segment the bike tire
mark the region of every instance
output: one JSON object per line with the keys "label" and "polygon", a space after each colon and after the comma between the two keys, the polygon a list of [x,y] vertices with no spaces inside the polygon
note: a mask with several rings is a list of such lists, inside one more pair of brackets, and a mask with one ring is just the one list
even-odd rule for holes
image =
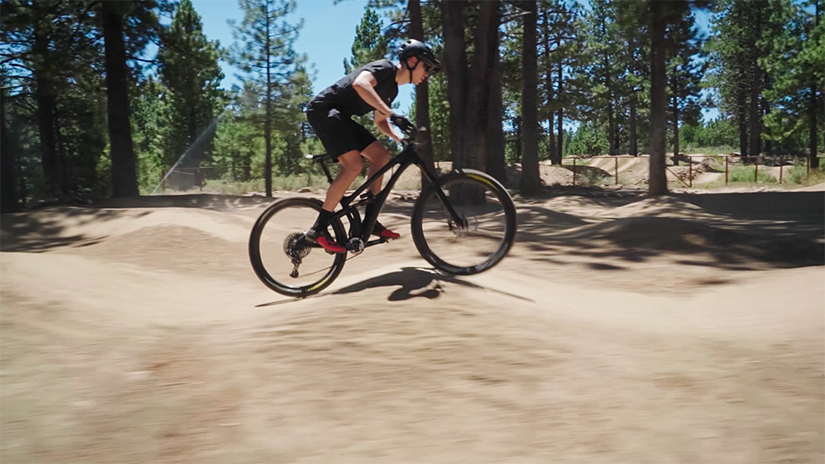
{"label": "bike tire", "polygon": [[[291,207],[309,207],[320,212],[322,208],[322,202],[316,199],[300,197],[279,199],[271,205],[260,215],[252,229],[249,240],[249,257],[254,272],[264,285],[274,291],[287,296],[302,298],[318,293],[330,285],[341,272],[346,261],[346,253],[336,253],[333,262],[328,271],[316,282],[305,285],[290,285],[273,277],[267,270],[261,255],[261,236],[268,221],[277,213]],[[346,232],[340,219],[334,219],[330,224],[337,240],[341,243],[346,243]],[[296,226],[296,232],[301,231],[300,226]],[[323,252],[322,248],[317,251]]]}
{"label": "bike tire", "polygon": [[484,260],[476,264],[470,265],[459,265],[451,263],[444,259],[435,252],[428,243],[423,224],[428,204],[435,197],[441,205],[433,187],[426,188],[416,202],[414,207],[411,224],[412,237],[416,247],[423,258],[437,269],[452,275],[472,275],[488,270],[500,262],[508,253],[514,243],[517,230],[516,209],[511,196],[504,187],[494,178],[482,172],[468,169],[464,169],[449,174],[438,179],[437,186],[443,190],[453,184],[459,182],[471,184],[475,184],[493,194],[500,204],[504,215],[503,225],[505,229],[500,246]]}

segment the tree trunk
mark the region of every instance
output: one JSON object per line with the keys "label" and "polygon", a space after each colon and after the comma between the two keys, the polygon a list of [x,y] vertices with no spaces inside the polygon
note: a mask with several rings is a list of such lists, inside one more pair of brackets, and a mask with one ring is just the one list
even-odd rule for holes
{"label": "tree trunk", "polygon": [[678,97],[674,96],[674,139],[673,147],[674,149],[673,153],[674,157],[674,165],[678,165],[677,157],[679,156],[680,150],[679,131],[680,127],[679,114],[678,101]]}
{"label": "tree trunk", "polygon": [[[761,113],[763,118],[770,113],[770,107],[769,103],[766,98],[762,97],[761,100]],[[764,152],[767,154],[773,154],[773,142],[770,140],[764,140]],[[767,83],[765,83],[766,87],[767,89]]]}
{"label": "tree trunk", "polygon": [[194,103],[190,102],[188,120],[189,146],[193,148],[195,156],[194,157],[196,161],[195,166],[199,166],[199,162],[201,158],[201,154],[199,152],[199,147],[193,147],[197,138],[197,130],[196,109]]}
{"label": "tree trunk", "polygon": [[37,61],[34,72],[39,134],[39,142],[44,191],[47,195],[52,196],[57,194],[58,177],[57,166],[57,155],[54,126],[55,98],[47,69],[49,57],[48,46],[49,39],[41,29],[39,22],[35,22],[35,36],[34,51]]}
{"label": "tree trunk", "polygon": [[465,47],[463,9],[465,5],[465,0],[441,1],[444,48],[444,66],[447,79],[447,91],[450,110],[450,126],[453,169],[465,166],[466,152],[465,148],[467,138],[464,132],[466,117],[466,91],[465,87],[467,71],[467,57]]}
{"label": "tree trunk", "polygon": [[629,107],[630,105],[630,132],[629,136],[630,140],[630,153],[633,157],[638,156],[637,127],[635,94],[631,96]]}
{"label": "tree trunk", "polygon": [[265,193],[266,197],[272,197],[272,148],[271,144],[272,122],[271,66],[270,61],[271,52],[270,12],[268,6],[264,6],[266,38],[265,44],[266,64],[266,111],[264,128],[265,144],[265,164],[264,168],[265,184]]}
{"label": "tree trunk", "polygon": [[[809,100],[810,100],[809,111],[809,148],[810,166],[815,169],[819,167],[819,159],[817,156],[818,141],[817,132],[818,89],[814,73],[811,73],[811,80]],[[815,28],[819,25],[820,5],[820,0],[815,1]]]}
{"label": "tree trunk", "polygon": [[608,58],[605,54],[604,60],[605,72],[606,72],[605,83],[608,93],[608,106],[607,110],[608,116],[608,133],[609,155],[613,156],[617,154],[617,147],[614,146],[616,132],[615,123],[615,107],[613,99],[613,94],[611,88],[611,82],[608,62]]}
{"label": "tree trunk", "polygon": [[[558,136],[557,137],[557,156],[560,163],[563,157],[563,145],[564,141],[563,126],[563,121],[564,111],[563,106],[559,103],[557,125]],[[563,93],[563,62],[559,60],[558,75],[558,100],[560,103]],[[557,38],[557,47],[560,43],[560,39]]]}
{"label": "tree trunk", "polygon": [[0,213],[7,213],[14,212],[18,209],[15,182],[15,151],[12,147],[12,138],[17,136],[10,133],[8,129],[5,110],[7,102],[6,89],[4,84],[0,89],[0,131],[3,135],[0,139]]}
{"label": "tree trunk", "polygon": [[554,96],[552,74],[552,68],[550,56],[550,48],[549,11],[545,10],[543,16],[543,30],[544,40],[545,62],[546,66],[545,73],[545,84],[547,91],[547,101],[548,141],[548,159],[555,165],[560,164],[560,156],[556,158],[556,147],[554,129]]}
{"label": "tree trunk", "polygon": [[505,147],[503,125],[502,69],[499,50],[500,40],[498,28],[500,24],[500,12],[498,8],[494,12],[493,26],[487,31],[490,33],[489,42],[490,77],[487,130],[488,168],[487,172],[505,185],[507,181],[506,172]]}
{"label": "tree trunk", "polygon": [[132,140],[128,88],[128,77],[123,30],[123,18],[119,11],[121,2],[112,0],[103,2],[102,10],[105,47],[105,57],[107,96],[107,106],[110,142],[112,185],[112,197],[130,197],[139,195],[137,180],[136,161]]}
{"label": "tree trunk", "polygon": [[493,13],[499,8],[499,0],[482,2],[475,34],[474,51],[470,75],[474,77],[468,82],[469,91],[467,102],[467,118],[465,132],[468,138],[467,146],[473,151],[468,155],[475,157],[473,165],[477,170],[487,171],[487,138],[485,134],[488,122],[489,84],[489,55],[487,51],[489,46],[490,28],[497,28],[498,24],[494,19],[497,15]]}
{"label": "tree trunk", "polygon": [[761,151],[761,144],[762,120],[759,105],[761,93],[762,76],[762,72],[759,67],[758,60],[761,54],[759,48],[758,42],[760,38],[761,30],[762,2],[758,1],[752,4],[756,10],[755,27],[755,35],[752,40],[752,53],[751,64],[752,68],[751,77],[750,114],[750,142],[749,153],[753,156],[758,156]]}
{"label": "tree trunk", "polygon": [[649,175],[649,195],[654,196],[663,195],[668,193],[665,171],[666,127],[666,108],[667,104],[666,87],[666,81],[665,16],[666,2],[662,0],[651,0],[650,5],[652,14],[651,73],[651,87],[650,91],[651,105],[651,147]]}
{"label": "tree trunk", "polygon": [[[426,130],[418,135],[422,142],[418,147],[418,153],[427,166],[434,169],[432,136],[430,128],[429,95],[428,84],[426,81],[416,86],[416,126]],[[410,0],[408,5],[410,16],[409,37],[425,42],[423,27],[423,22],[421,13],[420,0]],[[427,181],[422,171],[421,176],[421,184],[423,189]]]}
{"label": "tree trunk", "polygon": [[539,130],[537,106],[538,79],[537,58],[537,2],[533,0],[522,1],[520,7],[524,11],[523,20],[523,26],[524,32],[522,44],[523,80],[522,108],[524,127],[523,144],[522,173],[520,188],[522,195],[529,196],[540,194],[542,188],[539,171],[538,154],[538,134]]}
{"label": "tree trunk", "polygon": [[516,141],[515,146],[515,162],[522,163],[522,131],[523,125],[521,116],[516,116],[514,119],[514,128]]}
{"label": "tree trunk", "polygon": [[673,122],[673,130],[674,134],[673,147],[673,163],[675,167],[679,165],[678,155],[679,153],[679,119],[678,96],[678,69],[675,69],[671,87],[673,94],[672,98]]}
{"label": "tree trunk", "polygon": [[73,183],[71,177],[71,171],[72,171],[66,151],[65,141],[61,133],[61,119],[58,112],[56,114],[54,127],[58,157],[59,183],[61,187],[61,191],[63,195],[74,193]]}

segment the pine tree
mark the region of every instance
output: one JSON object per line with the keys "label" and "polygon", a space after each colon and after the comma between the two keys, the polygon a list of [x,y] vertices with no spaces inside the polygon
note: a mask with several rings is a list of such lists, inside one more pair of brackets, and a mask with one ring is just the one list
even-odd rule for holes
{"label": "pine tree", "polygon": [[377,13],[372,9],[367,7],[361,22],[356,28],[355,35],[352,47],[352,58],[344,60],[344,69],[346,74],[370,62],[378,60],[385,57],[388,52],[388,39],[381,33],[382,23]]}
{"label": "pine tree", "polygon": [[[696,125],[701,117],[700,94],[702,89],[701,85],[707,65],[700,54],[702,47],[700,41],[696,39],[698,32],[694,25],[695,17],[691,15],[682,18],[669,28],[667,39],[671,50],[667,65],[668,85],[668,92],[671,102],[669,109],[669,119],[673,126],[673,149],[674,157],[680,154],[679,140],[680,123]],[[678,164],[678,157],[674,159],[674,163]]]}
{"label": "pine tree", "polygon": [[618,40],[622,45],[616,59],[620,73],[624,75],[619,91],[623,97],[627,107],[627,124],[625,128],[627,135],[628,152],[633,156],[637,156],[639,151],[639,122],[647,122],[649,105],[650,47],[650,29],[645,20],[646,5],[643,1],[618,1],[617,8],[617,32]]}
{"label": "pine tree", "polygon": [[258,82],[263,92],[262,98],[265,106],[265,114],[263,126],[265,149],[264,173],[266,194],[269,198],[272,194],[272,152],[273,122],[275,106],[283,91],[289,84],[291,77],[302,60],[294,51],[293,45],[303,22],[293,25],[284,18],[296,8],[295,0],[239,0],[240,7],[244,12],[244,18],[240,24],[230,21],[236,41],[231,50],[231,61],[245,73],[248,79]]}
{"label": "pine tree", "polygon": [[764,94],[772,109],[765,119],[766,137],[784,147],[799,149],[794,142],[806,131],[811,167],[820,167],[817,155],[819,143],[818,131],[825,121],[825,111],[822,104],[822,89],[825,85],[825,22],[820,19],[823,7],[822,0],[815,0],[807,5],[798,5],[788,1],[775,0],[771,5],[770,24],[785,23],[783,28],[771,27],[772,34],[764,39],[772,46],[761,63],[765,68],[772,85]]}
{"label": "pine tree", "polygon": [[[196,143],[201,133],[209,127],[219,111],[220,83],[224,76],[218,64],[219,44],[206,39],[203,33],[201,20],[190,0],[182,0],[177,6],[172,23],[162,37],[162,46],[158,52],[159,76],[168,92],[170,131],[165,135],[167,156],[175,159],[185,152]],[[190,152],[189,163],[195,166],[207,153],[209,143],[201,143]]]}
{"label": "pine tree", "polygon": [[523,83],[522,106],[524,126],[521,189],[522,195],[537,195],[541,190],[541,182],[539,174],[538,153],[538,129],[539,131],[537,108],[538,73],[537,66],[537,15],[538,11],[536,0],[525,0],[520,5],[524,11],[523,64]]}

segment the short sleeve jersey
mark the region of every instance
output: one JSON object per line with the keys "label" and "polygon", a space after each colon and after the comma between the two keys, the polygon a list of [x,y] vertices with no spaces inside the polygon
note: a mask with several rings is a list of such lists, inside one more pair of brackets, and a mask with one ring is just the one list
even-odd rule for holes
{"label": "short sleeve jersey", "polygon": [[368,71],[373,74],[377,82],[375,90],[385,103],[390,107],[398,93],[398,87],[395,78],[397,68],[392,62],[382,59],[368,64],[355,70],[332,85],[322,91],[313,99],[312,104],[336,108],[342,114],[360,116],[375,110],[358,95],[353,85],[355,78],[364,71]]}

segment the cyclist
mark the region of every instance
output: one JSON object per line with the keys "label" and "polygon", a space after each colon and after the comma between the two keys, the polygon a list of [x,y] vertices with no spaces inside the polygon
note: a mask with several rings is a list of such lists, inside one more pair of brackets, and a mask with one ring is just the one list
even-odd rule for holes
{"label": "cyclist", "polygon": [[[403,125],[406,119],[393,112],[390,105],[398,94],[398,86],[411,83],[417,85],[425,81],[431,74],[439,69],[440,63],[430,47],[420,41],[409,39],[400,48],[398,65],[384,59],[372,62],[357,69],[322,91],[309,103],[306,113],[307,119],[330,157],[340,164],[341,170],[328,189],[322,210],[313,226],[306,234],[308,239],[313,240],[329,252],[342,253],[347,250],[332,238],[328,230],[329,221],[333,214],[334,209],[363,168],[362,156],[370,161],[368,176],[372,176],[388,163],[390,155],[387,149],[365,128],[350,118],[355,115],[360,116],[373,110],[375,122],[380,131],[398,143],[403,139],[391,127],[390,122]],[[388,239],[399,238],[399,234],[386,228],[376,220],[372,234]],[[376,179],[368,188],[371,193],[376,196],[382,188],[382,176]],[[367,214],[374,205],[369,203]]]}

